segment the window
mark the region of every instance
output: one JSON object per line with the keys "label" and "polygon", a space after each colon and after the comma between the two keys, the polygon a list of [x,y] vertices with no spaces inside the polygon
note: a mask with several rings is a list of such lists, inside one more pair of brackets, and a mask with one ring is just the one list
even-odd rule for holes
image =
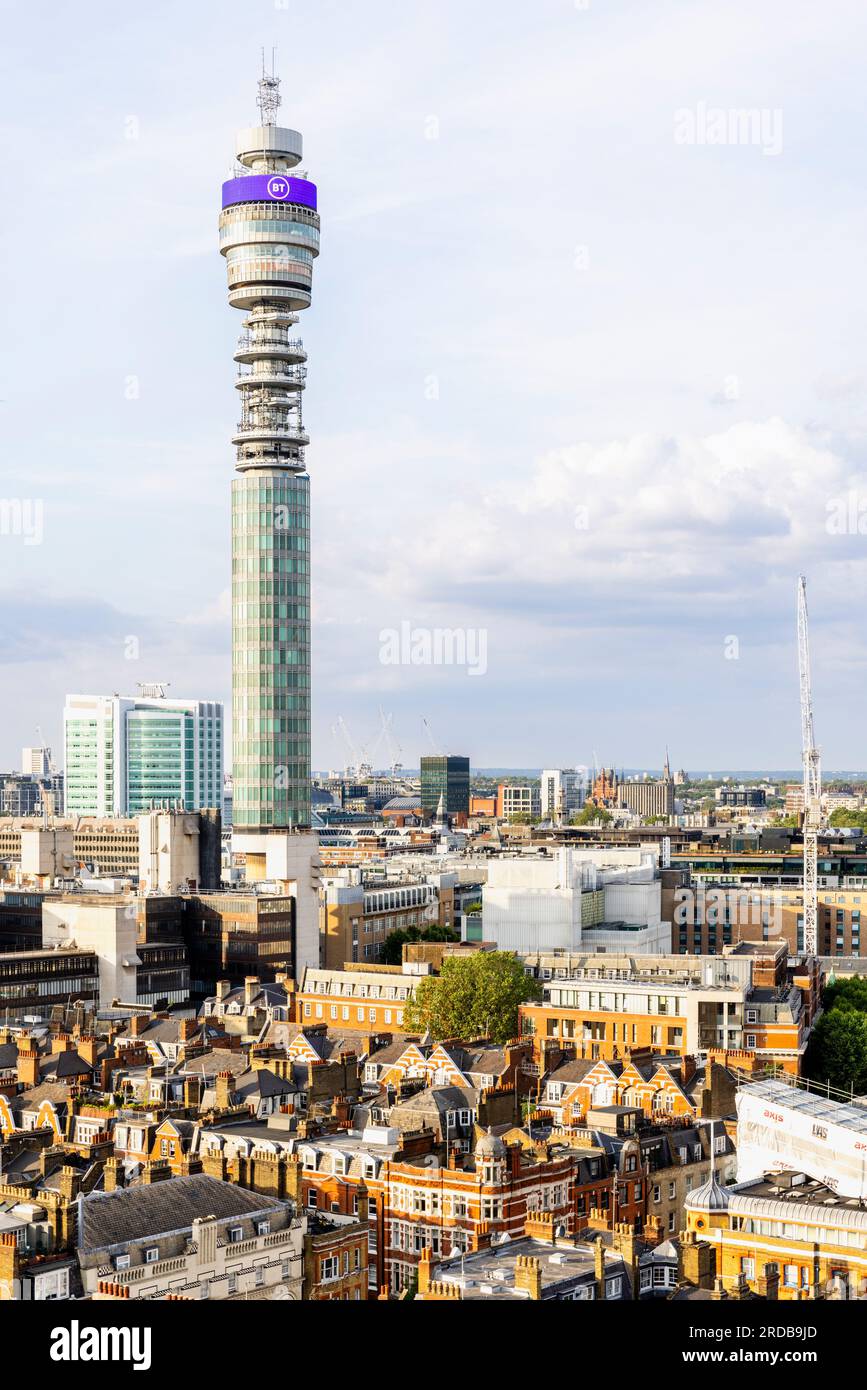
{"label": "window", "polygon": [[261,1265],[256,1267],[255,1281],[256,1287],[260,1287],[264,1286],[265,1280],[265,1267]]}
{"label": "window", "polygon": [[234,1227],[229,1229],[229,1239],[231,1243],[235,1243],[240,1242],[243,1238],[243,1227]]}
{"label": "window", "polygon": [[745,1278],[749,1280],[753,1279],[755,1275],[755,1263],[753,1258],[747,1257],[742,1257],[740,1262],[741,1266],[741,1271]]}
{"label": "window", "polygon": [[227,1292],[230,1296],[236,1293],[238,1284],[237,1275],[231,1272],[227,1277]]}
{"label": "window", "polygon": [[266,1220],[264,1221],[257,1222],[257,1231],[258,1235],[263,1236],[270,1234],[270,1222]]}
{"label": "window", "polygon": [[308,1192],[307,1203],[308,1208],[315,1209],[318,1204],[318,1193],[316,1189],[312,1189]]}
{"label": "window", "polygon": [[745,1037],[745,1046],[749,1049],[755,1049],[756,1045],[756,1034],[747,1033]]}
{"label": "window", "polygon": [[799,1265],[786,1264],[784,1267],[784,1284],[788,1287],[798,1287],[799,1283]]}
{"label": "window", "polygon": [[322,1282],[329,1282],[335,1280],[339,1277],[339,1262],[337,1256],[330,1256],[322,1259],[321,1266],[321,1276]]}
{"label": "window", "polygon": [[661,1198],[660,1186],[657,1184],[653,1186],[653,1201],[656,1203],[660,1202]]}
{"label": "window", "polygon": [[130,1266],[130,1258],[129,1254],[121,1254],[115,1257],[115,1269],[120,1270],[128,1269]]}
{"label": "window", "polygon": [[676,1214],[674,1211],[670,1211],[668,1215],[668,1229],[669,1233],[673,1233],[675,1230],[675,1220]]}
{"label": "window", "polygon": [[155,1247],[151,1247],[145,1250],[145,1259],[147,1263],[156,1263],[159,1259],[159,1250]]}

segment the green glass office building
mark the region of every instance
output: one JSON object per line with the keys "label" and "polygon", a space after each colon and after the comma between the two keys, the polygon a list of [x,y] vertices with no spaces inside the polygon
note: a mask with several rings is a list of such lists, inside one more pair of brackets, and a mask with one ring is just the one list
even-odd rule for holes
{"label": "green glass office building", "polygon": [[442,796],[444,812],[450,816],[469,816],[470,761],[467,757],[451,755],[421,757],[421,802],[423,814],[430,816],[435,816]]}
{"label": "green glass office building", "polygon": [[161,693],[136,697],[67,695],[64,716],[66,814],[96,816],[137,816],[158,807],[191,810],[221,807],[223,772],[223,705],[217,702],[173,699]]}

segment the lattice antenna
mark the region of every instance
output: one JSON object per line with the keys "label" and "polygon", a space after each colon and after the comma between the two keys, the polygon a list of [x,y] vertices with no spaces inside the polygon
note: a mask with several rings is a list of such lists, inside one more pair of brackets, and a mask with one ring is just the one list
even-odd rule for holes
{"label": "lattice antenna", "polygon": [[276,75],[276,49],[272,49],[271,62],[271,72],[267,72],[265,64],[265,51],[263,46],[262,53],[262,72],[258,84],[257,104],[259,109],[261,125],[276,125],[276,115],[281,102],[280,91],[280,80]]}

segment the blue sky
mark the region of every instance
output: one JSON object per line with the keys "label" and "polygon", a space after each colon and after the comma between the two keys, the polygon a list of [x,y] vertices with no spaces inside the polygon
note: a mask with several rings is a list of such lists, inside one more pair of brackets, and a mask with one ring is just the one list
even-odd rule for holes
{"label": "blue sky", "polygon": [[[229,176],[235,128],[253,122],[260,47],[276,45],[285,123],[305,132],[305,166],[320,188],[323,238],[312,307],[301,325],[310,356],[306,414],[314,505],[314,766],[336,765],[345,755],[331,728],[340,714],[363,745],[390,711],[406,764],[428,749],[422,716],[443,748],[469,753],[477,766],[574,764],[591,760],[658,767],[666,741],[676,767],[795,766],[799,757],[794,590],[799,569],[809,574],[817,732],[829,767],[866,764],[860,707],[867,656],[864,633],[867,427],[864,3],[732,0],[474,2],[258,0],[147,4],[91,3],[46,11],[4,4],[3,96],[5,327],[0,389],[4,445],[0,497],[42,503],[42,544],[0,533],[0,765],[12,766],[38,725],[57,747],[65,692],[132,691],[136,681],[169,680],[173,693],[229,700],[229,495],[236,402],[231,355],[241,316],[228,308],[216,229],[220,181]],[[402,626],[486,633],[486,669],[382,664],[382,632]],[[762,112],[780,147],[727,132],[722,143],[682,143],[675,131],[711,112]]]}

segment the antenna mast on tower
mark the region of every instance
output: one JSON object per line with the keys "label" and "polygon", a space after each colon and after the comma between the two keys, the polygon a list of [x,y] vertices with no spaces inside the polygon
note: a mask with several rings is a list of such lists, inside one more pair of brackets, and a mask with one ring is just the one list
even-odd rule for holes
{"label": "antenna mast on tower", "polygon": [[276,76],[276,49],[272,49],[271,73],[266,72],[265,61],[265,52],[263,46],[262,53],[262,73],[258,83],[258,91],[257,104],[259,109],[262,126],[276,125],[276,116],[281,100],[279,89],[281,80]]}
{"label": "antenna mast on tower", "polygon": [[804,952],[809,955],[816,955],[818,950],[818,832],[822,822],[821,801],[821,755],[815,741],[812,695],[808,616],[805,576],[800,576],[798,584],[798,644],[801,710],[804,806],[803,811],[803,892]]}

